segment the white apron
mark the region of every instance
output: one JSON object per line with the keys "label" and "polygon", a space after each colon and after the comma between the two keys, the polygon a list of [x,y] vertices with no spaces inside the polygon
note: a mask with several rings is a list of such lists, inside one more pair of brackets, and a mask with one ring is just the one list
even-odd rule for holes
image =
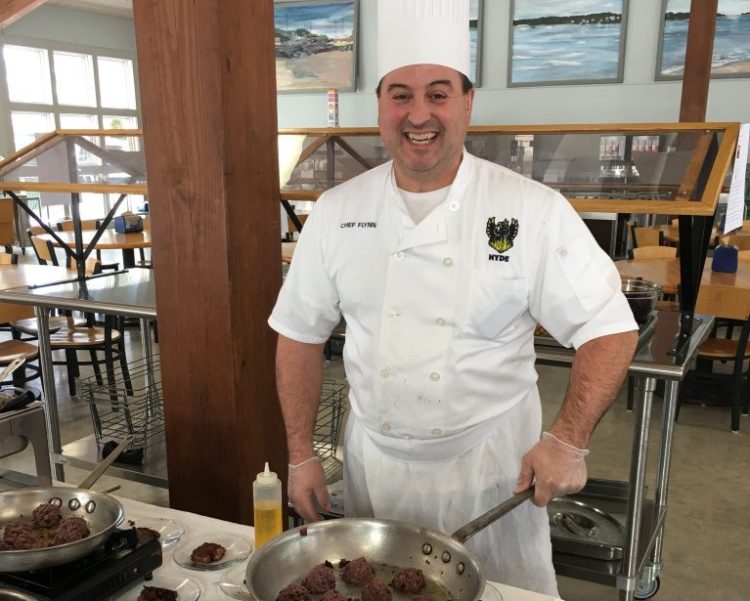
{"label": "white apron", "polygon": [[[526,399],[495,420],[489,433],[483,432],[471,440],[472,446],[456,457],[443,457],[438,447],[419,454],[419,445],[380,435],[365,428],[354,418],[349,420],[346,434],[344,475],[346,516],[399,520],[450,534],[473,519],[510,497],[519,472],[521,457],[539,438],[541,415],[538,393],[534,389]],[[554,596],[559,596],[552,564],[549,524],[546,510],[527,501],[482,531],[467,540],[466,544],[478,557],[488,579]],[[461,444],[466,444],[470,437],[462,437]]]}

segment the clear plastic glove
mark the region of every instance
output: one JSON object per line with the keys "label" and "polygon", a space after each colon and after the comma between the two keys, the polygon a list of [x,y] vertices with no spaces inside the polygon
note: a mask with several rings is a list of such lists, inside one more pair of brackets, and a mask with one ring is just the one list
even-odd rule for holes
{"label": "clear plastic glove", "polygon": [[314,456],[296,465],[288,464],[288,496],[298,514],[307,521],[318,521],[323,518],[317,513],[320,508],[326,511],[331,511],[331,503],[326,484],[326,478],[319,457]]}
{"label": "clear plastic glove", "polygon": [[522,492],[535,483],[535,493],[532,501],[535,505],[543,507],[554,497],[578,492],[585,486],[587,479],[587,471],[585,459],[589,452],[585,449],[579,449],[560,440],[548,432],[544,432],[540,441],[528,452],[522,458],[521,470],[513,493]]}

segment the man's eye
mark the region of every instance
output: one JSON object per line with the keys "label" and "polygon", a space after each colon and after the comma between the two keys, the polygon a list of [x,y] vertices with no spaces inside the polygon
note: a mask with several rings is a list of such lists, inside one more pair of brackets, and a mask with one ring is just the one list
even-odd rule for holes
{"label": "man's eye", "polygon": [[448,97],[445,93],[436,92],[431,94],[431,98],[436,101],[442,101],[448,98]]}
{"label": "man's eye", "polygon": [[408,95],[403,93],[401,94],[396,94],[392,96],[392,99],[396,101],[404,101],[408,99]]}

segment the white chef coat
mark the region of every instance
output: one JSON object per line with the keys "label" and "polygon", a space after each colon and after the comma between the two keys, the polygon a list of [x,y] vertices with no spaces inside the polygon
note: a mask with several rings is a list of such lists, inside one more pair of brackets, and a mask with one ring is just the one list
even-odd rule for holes
{"label": "white chef coat", "polygon": [[[407,453],[414,458],[439,452],[452,456],[475,443],[473,434],[526,397],[535,386],[533,331],[538,321],[560,342],[577,347],[593,338],[638,328],[620,288],[620,275],[566,199],[553,190],[466,152],[449,194],[443,203],[415,227],[395,186],[391,161],[322,194],[307,222],[296,247],[294,259],[268,324],[287,338],[310,343],[323,343],[343,316],[347,325],[344,355],[352,412],[365,428],[384,437],[415,441]],[[517,233],[509,249],[501,253],[490,247],[487,226],[492,217],[496,224],[517,219]]]}
{"label": "white chef coat", "polygon": [[[594,338],[638,328],[621,290],[619,273],[564,197],[547,187],[466,152],[446,200],[415,226],[396,186],[390,161],[323,194],[307,221],[269,323],[279,334],[306,343],[323,343],[343,316],[347,324],[344,363],[350,386],[351,415],[345,446],[345,508],[348,515],[396,518],[450,532],[510,496],[523,456],[540,437],[541,415],[534,365],[533,331],[538,321],[561,343],[577,347]],[[546,512],[527,503],[471,541],[491,579],[556,595]],[[505,224],[506,244],[489,245]]]}

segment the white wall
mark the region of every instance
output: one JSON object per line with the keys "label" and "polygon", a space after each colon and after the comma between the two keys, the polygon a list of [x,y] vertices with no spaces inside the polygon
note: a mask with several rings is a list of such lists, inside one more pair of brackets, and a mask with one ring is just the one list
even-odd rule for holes
{"label": "white wall", "polygon": [[2,35],[49,40],[65,43],[135,52],[135,34],[133,20],[131,19],[84,11],[75,10],[49,5],[43,5],[5,29]]}
{"label": "white wall", "polygon": [[[510,21],[510,0],[485,0],[482,86],[477,90],[473,124],[516,124],[678,121],[682,82],[654,81],[656,67],[661,5],[659,0],[629,0],[623,84],[546,86],[542,87],[507,88],[508,44]],[[376,126],[376,101],[374,91],[377,84],[375,46],[377,22],[376,0],[360,0],[359,37],[359,76],[357,93],[340,93],[340,126]],[[707,120],[720,121],[750,121],[750,79],[714,79],[711,83]],[[326,93],[314,94],[283,94],[278,97],[279,127],[318,127],[326,125],[327,105]]]}

